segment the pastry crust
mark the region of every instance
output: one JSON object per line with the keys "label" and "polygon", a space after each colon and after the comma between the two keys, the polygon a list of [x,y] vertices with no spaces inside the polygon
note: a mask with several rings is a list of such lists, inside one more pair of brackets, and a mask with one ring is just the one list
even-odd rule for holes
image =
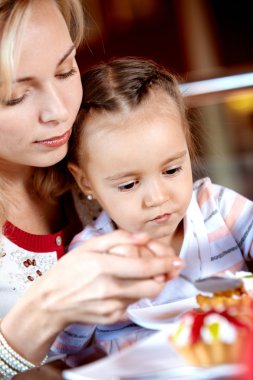
{"label": "pastry crust", "polygon": [[170,341],[177,352],[184,357],[188,363],[198,366],[209,366],[242,362],[242,356],[247,349],[249,332],[252,332],[252,319],[248,318],[243,320],[229,311],[224,311],[210,310],[206,312],[201,311],[199,312],[193,311],[187,313],[181,317],[175,330],[170,337]]}
{"label": "pastry crust", "polygon": [[199,294],[196,296],[196,300],[201,310],[205,310],[204,311],[212,309],[218,310],[227,309],[233,307],[250,307],[252,303],[252,284],[253,286],[252,277],[252,273],[246,272],[240,271],[242,272],[236,272],[235,274],[228,272],[229,277],[242,278],[243,285],[237,288],[232,289],[224,291],[216,292],[210,295]]}
{"label": "pastry crust", "polygon": [[237,294],[228,296],[228,295],[219,294],[219,295],[215,294],[212,296],[207,296],[200,294],[197,295],[196,298],[198,304],[200,308],[200,309],[205,311],[211,309],[220,310],[229,308],[234,307],[248,307],[250,306],[252,302],[252,298],[245,293],[244,294],[238,295]]}

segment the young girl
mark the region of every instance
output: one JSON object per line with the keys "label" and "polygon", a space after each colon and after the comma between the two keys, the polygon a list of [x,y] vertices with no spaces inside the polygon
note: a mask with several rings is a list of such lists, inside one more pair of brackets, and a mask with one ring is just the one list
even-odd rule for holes
{"label": "young girl", "polygon": [[[89,238],[120,228],[130,232],[145,231],[153,238],[174,248],[177,255],[185,260],[184,274],[193,280],[228,270],[240,270],[248,268],[246,262],[252,260],[253,248],[252,240],[253,232],[253,203],[231,190],[212,183],[209,178],[204,178],[192,183],[192,165],[196,160],[195,138],[188,123],[184,103],[175,78],[166,70],[153,62],[131,58],[115,59],[106,64],[102,64],[88,71],[83,77],[84,92],[82,106],[76,124],[69,157],[69,168],[81,190],[89,200],[96,199],[103,209],[99,217],[74,238],[70,247],[75,247]],[[141,300],[142,306],[169,302],[196,294],[195,289],[187,282],[179,278],[169,282],[159,296],[152,300]],[[96,329],[97,339],[110,351],[114,347],[124,343],[122,328],[126,339],[130,338],[130,330],[124,325],[113,325],[110,332],[101,326]],[[63,332],[59,341],[68,350],[68,341]]]}
{"label": "young girl", "polygon": [[[81,79],[75,58],[76,50],[84,35],[83,11],[80,0],[28,0],[24,1],[2,0],[0,8],[0,218],[0,340],[0,374],[9,377],[43,362],[57,334],[72,322],[91,323],[111,323],[117,321],[130,303],[144,297],[149,297],[159,294],[165,283],[163,273],[176,272],[174,262],[180,265],[180,260],[173,255],[173,251],[159,242],[153,242],[147,234],[134,235],[120,230],[93,239],[77,247],[71,255],[65,255],[66,249],[73,236],[84,227],[74,211],[71,189],[66,182],[63,159],[66,155],[73,124],[80,106],[82,95]],[[119,246],[127,246],[129,250],[138,250],[139,245],[145,245],[147,250],[155,251],[158,256],[149,258],[131,257],[120,257],[110,254],[110,249]],[[162,275],[159,281],[155,278]]]}

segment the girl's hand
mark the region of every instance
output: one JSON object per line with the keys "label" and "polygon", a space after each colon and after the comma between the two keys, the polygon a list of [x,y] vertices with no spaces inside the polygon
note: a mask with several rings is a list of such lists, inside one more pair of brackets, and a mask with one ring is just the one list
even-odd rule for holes
{"label": "girl's hand", "polygon": [[[167,256],[174,257],[175,259],[173,263],[173,267],[168,273],[164,274],[160,274],[154,277],[155,280],[161,282],[167,281],[177,277],[180,271],[184,267],[182,260],[180,259],[177,261],[175,257],[173,250],[166,245],[157,241],[149,239],[151,240],[146,240],[145,246],[144,244],[129,245],[125,244],[116,246],[108,250],[107,254],[113,254],[125,256],[130,257],[142,257]],[[135,236],[141,237],[146,239],[149,237],[145,233],[141,233]]]}

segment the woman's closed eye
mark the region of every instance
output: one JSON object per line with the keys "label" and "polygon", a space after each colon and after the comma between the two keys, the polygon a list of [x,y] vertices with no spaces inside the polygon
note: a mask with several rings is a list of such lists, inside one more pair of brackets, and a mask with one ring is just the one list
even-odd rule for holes
{"label": "woman's closed eye", "polygon": [[[25,93],[18,97],[14,97],[4,102],[4,105],[7,106],[14,106],[22,103],[25,99],[28,94],[29,91],[26,91]],[[67,79],[68,78],[76,74],[78,71],[77,69],[73,67],[71,70],[57,74],[56,77],[61,80]]]}
{"label": "woman's closed eye", "polygon": [[60,79],[66,79],[76,74],[77,73],[77,69],[75,68],[70,68],[72,69],[66,72],[63,72],[56,75],[57,78]]}
{"label": "woman's closed eye", "polygon": [[178,173],[182,170],[182,167],[180,166],[178,167],[170,168],[164,171],[163,174],[164,174],[168,176],[172,176]]}
{"label": "woman's closed eye", "polygon": [[27,95],[27,93],[25,93],[21,96],[16,98],[12,98],[4,102],[4,105],[7,106],[14,106],[19,104],[23,102]]}
{"label": "woman's closed eye", "polygon": [[131,181],[118,185],[118,187],[119,191],[127,191],[132,190],[137,184],[138,186],[139,181],[135,180],[136,181]]}

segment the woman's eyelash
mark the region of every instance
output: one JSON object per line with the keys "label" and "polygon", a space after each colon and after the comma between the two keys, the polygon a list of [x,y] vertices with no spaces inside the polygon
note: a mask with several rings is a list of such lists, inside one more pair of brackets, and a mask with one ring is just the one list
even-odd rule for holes
{"label": "woman's eyelash", "polygon": [[[23,102],[26,96],[26,94],[25,94],[18,98],[14,98],[6,101],[5,104],[7,106],[14,106],[19,104]],[[60,79],[65,79],[75,74],[78,71],[74,68],[71,69],[71,70],[65,73],[58,74],[57,77]]]}
{"label": "woman's eyelash", "polygon": [[72,68],[70,71],[63,73],[55,75],[60,79],[65,79],[75,74],[77,71],[75,68]]}
{"label": "woman's eyelash", "polygon": [[21,97],[17,98],[11,99],[5,102],[5,105],[8,106],[14,106],[23,102],[26,96],[26,94],[22,95]]}

